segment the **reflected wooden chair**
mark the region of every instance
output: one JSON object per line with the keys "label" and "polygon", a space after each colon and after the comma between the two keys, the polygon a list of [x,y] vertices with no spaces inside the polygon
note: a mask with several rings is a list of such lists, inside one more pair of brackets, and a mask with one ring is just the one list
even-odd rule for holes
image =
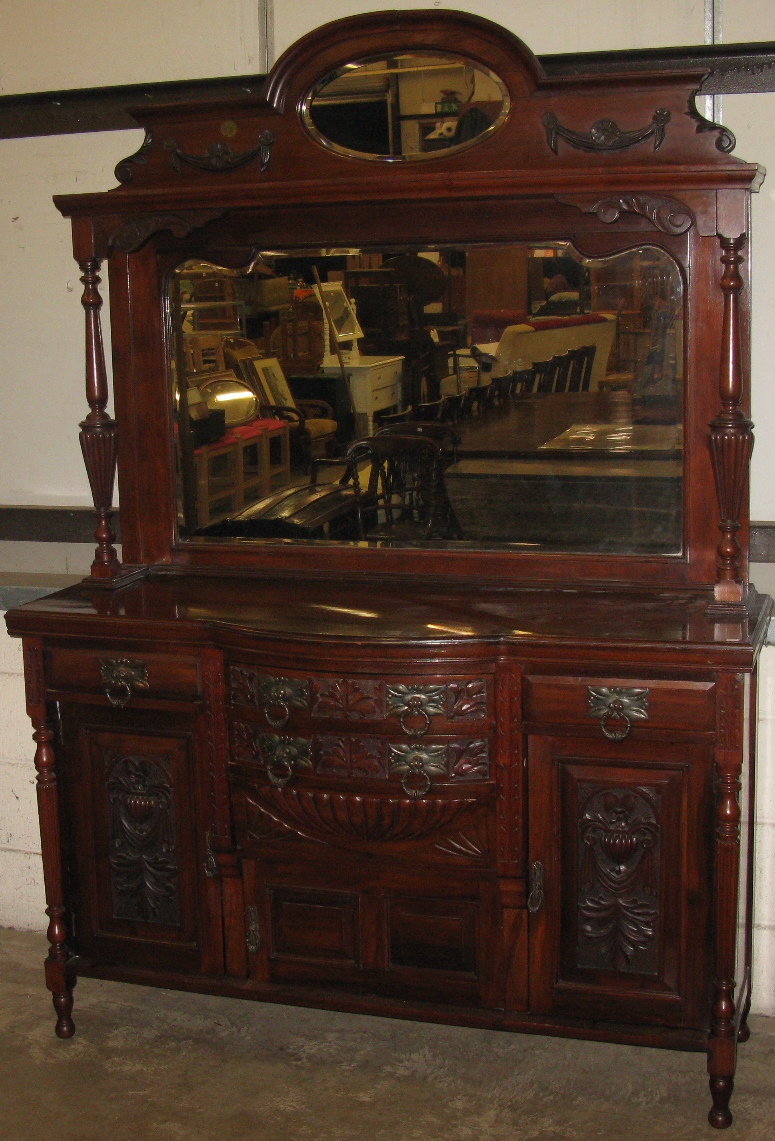
{"label": "reflected wooden chair", "polygon": [[379,429],[375,436],[386,435],[418,436],[431,439],[439,445],[445,467],[452,463],[457,462],[461,438],[457,431],[449,423],[433,422],[422,422],[411,421],[401,424],[387,425]]}
{"label": "reflected wooden chair", "polygon": [[597,349],[595,343],[581,347],[584,354],[584,366],[581,381],[581,387],[580,391],[587,391],[590,389],[592,373]]}
{"label": "reflected wooden chair", "polygon": [[545,361],[537,361],[532,363],[533,382],[532,391],[541,394],[546,394],[551,392],[553,388],[554,380],[555,367],[553,358]]}
{"label": "reflected wooden chair", "polygon": [[411,542],[433,539],[461,538],[460,528],[447,495],[443,479],[444,459],[440,446],[425,435],[410,436],[386,433],[354,442],[348,449],[346,456],[348,467],[346,475],[354,487],[359,531],[362,539],[384,539]]}
{"label": "reflected wooden chair", "polygon": [[414,411],[411,405],[398,413],[374,412],[374,422],[378,429],[390,425],[398,425],[406,423],[414,418]]}
{"label": "reflected wooden chair", "polygon": [[263,378],[262,369],[273,358],[265,358],[253,342],[243,338],[230,338],[224,342],[224,358],[258,397],[261,415],[285,420],[288,424],[291,446],[301,457],[304,468],[308,472],[313,458],[328,454],[336,445],[337,422],[331,407],[326,401],[311,399],[295,399],[279,364],[275,362],[272,372],[275,384],[281,385],[280,392],[272,392]]}
{"label": "reflected wooden chair", "polygon": [[568,351],[564,354],[556,355],[553,359],[555,367],[553,390],[556,393],[563,393],[567,390],[569,378],[569,374],[572,361]]}
{"label": "reflected wooden chair", "polygon": [[437,422],[442,420],[446,398],[442,396],[440,399],[424,403],[418,403],[414,408],[412,420],[419,421]]}

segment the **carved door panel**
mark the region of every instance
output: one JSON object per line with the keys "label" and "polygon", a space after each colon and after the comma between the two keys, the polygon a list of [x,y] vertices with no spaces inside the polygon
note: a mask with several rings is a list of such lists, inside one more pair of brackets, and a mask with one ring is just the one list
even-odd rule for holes
{"label": "carved door panel", "polygon": [[702,1025],[710,980],[708,962],[710,878],[704,851],[710,827],[711,759],[709,747],[694,743],[602,742],[564,737],[533,736],[529,742],[530,857],[530,1004],[533,1011],[623,1022],[634,1021],[691,1026]]}
{"label": "carved door panel", "polygon": [[201,801],[196,754],[195,716],[134,711],[130,714],[75,706],[63,707],[64,758],[61,771],[65,797],[69,800],[68,869],[77,910],[73,917],[74,945],[81,954],[104,961],[210,973],[222,973],[220,916],[207,914],[209,892],[204,881],[205,845],[196,828],[197,806]]}
{"label": "carved door panel", "polygon": [[377,867],[334,858],[321,867],[249,860],[244,861],[246,920],[252,977],[263,982],[334,985],[361,993],[391,994],[405,998],[497,1006],[498,912],[495,887],[486,877],[467,874],[445,875],[432,871],[421,876],[404,868]]}

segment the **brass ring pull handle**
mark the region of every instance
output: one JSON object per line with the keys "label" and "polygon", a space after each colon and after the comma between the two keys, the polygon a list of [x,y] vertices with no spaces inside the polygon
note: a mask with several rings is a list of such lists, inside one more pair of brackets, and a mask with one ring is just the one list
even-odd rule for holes
{"label": "brass ring pull handle", "polygon": [[617,742],[624,740],[630,733],[633,720],[649,720],[648,709],[649,689],[643,688],[588,686],[589,704],[589,716],[599,720],[603,734],[607,739]]}
{"label": "brass ring pull handle", "polygon": [[544,883],[545,871],[541,861],[534,861],[531,866],[529,883],[530,889],[527,904],[527,908],[530,913],[535,914],[543,907],[544,901]]}
{"label": "brass ring pull handle", "polygon": [[147,664],[143,661],[124,659],[100,659],[100,675],[105,694],[112,706],[125,709],[137,689],[149,689]]}
{"label": "brass ring pull handle", "polygon": [[601,730],[606,738],[613,741],[623,741],[628,735],[631,728],[631,722],[623,707],[613,704],[600,719]]}
{"label": "brass ring pull handle", "polygon": [[[427,732],[431,724],[431,718],[428,713],[427,709],[423,706],[422,698],[415,695],[408,699],[406,707],[401,714],[399,719],[403,730],[406,734],[412,737],[421,737]],[[416,716],[422,717],[423,721],[419,727],[412,727],[408,722],[408,718]]]}
{"label": "brass ring pull handle", "polygon": [[[264,713],[266,721],[272,728],[279,729],[284,727],[288,722],[290,715],[290,707],[282,700],[279,699],[274,701],[265,703],[264,708]],[[280,717],[274,717],[269,710],[276,709],[281,711]]]}
{"label": "brass ring pull handle", "polygon": [[[424,797],[431,787],[431,778],[425,770],[421,762],[410,765],[407,772],[402,776],[401,783],[403,789],[407,796],[413,799],[420,799]],[[411,783],[411,782],[419,781],[419,783]]]}
{"label": "brass ring pull handle", "polygon": [[286,757],[279,756],[266,763],[266,771],[270,783],[279,788],[283,788],[290,780],[293,774],[293,765],[291,760]]}

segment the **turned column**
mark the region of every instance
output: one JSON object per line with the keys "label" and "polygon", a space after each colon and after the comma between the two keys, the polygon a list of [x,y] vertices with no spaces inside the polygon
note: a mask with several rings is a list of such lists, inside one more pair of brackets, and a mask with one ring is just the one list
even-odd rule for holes
{"label": "turned column", "polygon": [[74,977],[68,969],[69,954],[65,921],[58,792],[53,742],[55,730],[46,710],[42,644],[36,639],[25,642],[24,648],[27,707],[34,728],[33,739],[36,743],[35,762],[37,773],[37,793],[45,890],[49,923],[47,931],[49,950],[45,965],[46,986],[51,992],[57,1017],[55,1032],[59,1038],[70,1038],[76,1032],[72,1017]]}
{"label": "turned column", "polygon": [[715,856],[714,895],[715,916],[714,939],[715,970],[708,1055],[709,1081],[713,1104],[708,1116],[710,1124],[717,1128],[727,1128],[732,1121],[729,1103],[733,1091],[737,1042],[735,988],[741,811],[739,799],[741,785],[743,730],[742,708],[744,679],[742,675],[721,675],[718,684],[718,703],[715,781],[716,785],[714,852]]}
{"label": "turned column", "polygon": [[94,537],[97,544],[91,570],[92,577],[99,580],[114,578],[122,569],[114,547],[115,535],[111,525],[113,513],[112,502],[116,471],[118,440],[116,423],[105,411],[108,400],[108,390],[100,315],[102,300],[99,290],[101,279],[98,273],[101,263],[98,258],[92,257],[78,263],[83,275],[80,280],[85,285],[81,300],[85,313],[86,355],[86,395],[90,410],[86,418],[80,425],[80,440],[98,522]]}
{"label": "turned column", "polygon": [[722,537],[717,549],[716,581],[713,604],[709,607],[709,612],[720,616],[744,613],[744,588],[740,564],[741,549],[737,538],[754,439],[752,422],[742,412],[743,388],[742,357],[740,335],[739,297],[743,284],[739,269],[746,237],[743,233],[736,238],[720,237],[724,270],[720,283],[724,298],[719,390],[722,408],[711,424],[710,445],[720,513],[719,527]]}

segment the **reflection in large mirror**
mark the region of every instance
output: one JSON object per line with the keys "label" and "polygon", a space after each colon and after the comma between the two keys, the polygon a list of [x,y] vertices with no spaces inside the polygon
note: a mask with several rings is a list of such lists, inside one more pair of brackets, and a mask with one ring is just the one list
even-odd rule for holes
{"label": "reflection in large mirror", "polygon": [[[189,260],[171,275],[170,290],[180,537],[452,544],[467,547],[622,554],[678,554],[682,551],[684,308],[683,277],[677,264],[662,248],[648,245],[592,260],[566,242],[389,249],[327,248],[263,251],[243,272]],[[345,297],[349,336],[346,346],[326,295]]]}
{"label": "reflection in large mirror", "polygon": [[462,56],[430,53],[401,53],[388,57],[354,61],[328,75],[316,86],[303,105],[303,119],[313,136],[324,145],[341,153],[382,160],[426,159],[470,144],[496,128],[505,118],[509,105],[508,93],[498,77]]}

